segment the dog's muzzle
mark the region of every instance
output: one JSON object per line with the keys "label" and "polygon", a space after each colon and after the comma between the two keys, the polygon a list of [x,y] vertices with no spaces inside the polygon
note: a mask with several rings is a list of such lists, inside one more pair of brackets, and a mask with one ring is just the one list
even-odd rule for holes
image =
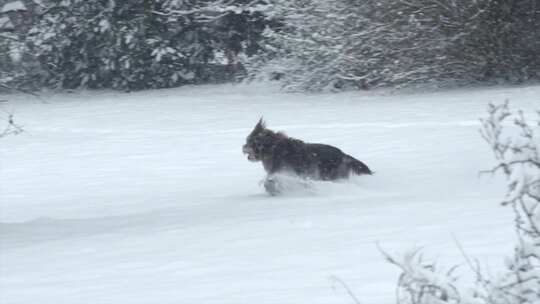
{"label": "dog's muzzle", "polygon": [[253,150],[253,149],[246,145],[245,144],[242,148],[243,153],[248,155],[247,156],[248,160],[253,161],[257,161],[257,157],[256,159],[255,154]]}

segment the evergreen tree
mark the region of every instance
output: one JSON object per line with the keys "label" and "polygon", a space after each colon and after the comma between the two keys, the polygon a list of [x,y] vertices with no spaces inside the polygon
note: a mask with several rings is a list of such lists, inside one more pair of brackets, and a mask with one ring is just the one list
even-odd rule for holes
{"label": "evergreen tree", "polygon": [[52,5],[31,32],[31,41],[35,46],[37,56],[50,75],[47,85],[57,84],[62,87],[69,88],[84,86],[92,88],[109,87],[127,89],[135,89],[167,87],[196,81],[196,65],[207,61],[212,52],[211,46],[190,19],[173,19],[154,13],[161,10],[163,2],[146,0],[128,1],[101,0],[97,1],[71,0],[54,0]]}
{"label": "evergreen tree", "polygon": [[[42,77],[45,85],[67,88],[87,87],[94,88],[140,89],[170,87],[190,83],[222,80],[235,74],[238,54],[253,52],[257,47],[256,42],[264,26],[264,19],[260,11],[265,7],[263,2],[239,0],[235,2],[212,1],[144,0],[125,1],[105,0],[90,1],[78,0],[51,0],[30,31],[26,41],[46,72],[46,76]],[[235,68],[227,72],[225,68],[227,62]]]}

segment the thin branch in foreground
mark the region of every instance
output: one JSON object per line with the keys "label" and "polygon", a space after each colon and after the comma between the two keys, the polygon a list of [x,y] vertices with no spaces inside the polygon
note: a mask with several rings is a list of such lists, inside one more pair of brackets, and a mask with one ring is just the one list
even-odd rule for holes
{"label": "thin branch in foreground", "polygon": [[4,130],[0,133],[0,138],[10,135],[16,135],[21,133],[24,131],[23,128],[14,121],[13,114],[9,113],[8,114],[7,121],[7,125]]}
{"label": "thin branch in foreground", "polygon": [[350,297],[354,302],[354,303],[358,304],[362,303],[359,300],[346,283],[338,277],[336,276],[331,276],[330,279],[334,284],[332,286],[334,290],[336,289],[335,284],[335,283],[339,283],[346,291]]}

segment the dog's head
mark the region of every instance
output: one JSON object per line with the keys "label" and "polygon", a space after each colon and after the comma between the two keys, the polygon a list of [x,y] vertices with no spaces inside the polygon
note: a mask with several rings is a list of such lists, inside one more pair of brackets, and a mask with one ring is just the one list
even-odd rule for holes
{"label": "dog's head", "polygon": [[246,144],[242,147],[243,153],[247,155],[248,160],[256,162],[257,161],[261,161],[266,153],[269,153],[269,149],[272,147],[276,140],[285,135],[281,133],[276,133],[271,130],[267,129],[265,123],[262,118],[261,118],[252,131],[246,139]]}
{"label": "dog's head", "polygon": [[262,160],[262,154],[267,133],[265,123],[262,118],[261,118],[252,131],[246,139],[246,144],[242,147],[243,153],[247,155],[248,160],[253,161],[258,161]]}

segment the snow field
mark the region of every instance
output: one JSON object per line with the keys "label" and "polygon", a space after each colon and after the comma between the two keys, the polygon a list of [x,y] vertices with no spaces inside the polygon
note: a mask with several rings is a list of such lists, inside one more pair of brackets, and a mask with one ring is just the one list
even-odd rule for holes
{"label": "snow field", "polygon": [[[126,94],[114,92],[80,92],[69,94],[47,94],[39,100],[26,96],[1,96],[10,101],[2,107],[13,114],[26,133],[0,139],[0,303],[352,303],[345,290],[330,278],[334,276],[344,281],[363,303],[393,303],[398,270],[385,262],[376,245],[398,255],[414,247],[424,247],[426,254],[449,266],[464,261],[454,239],[471,255],[496,272],[504,255],[511,252],[514,236],[511,211],[497,205],[506,191],[503,178],[479,175],[478,171],[491,168],[495,162],[478,131],[487,103],[510,99],[514,107],[530,111],[539,105],[540,87],[500,88],[395,95],[382,92],[326,94],[283,94],[270,87],[221,85],[193,87]],[[241,153],[241,145],[260,115],[265,117],[269,127],[307,141],[331,144],[367,163],[377,174],[353,179],[347,183],[317,183],[314,192],[277,197],[267,196],[259,182],[264,176],[261,164],[249,163]]]}

